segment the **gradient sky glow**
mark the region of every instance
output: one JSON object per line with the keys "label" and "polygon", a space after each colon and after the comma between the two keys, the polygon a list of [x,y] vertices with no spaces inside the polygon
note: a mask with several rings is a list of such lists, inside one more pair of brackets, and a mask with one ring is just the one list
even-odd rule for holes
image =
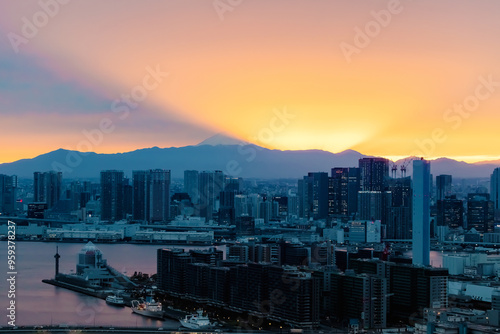
{"label": "gradient sky glow", "polygon": [[[23,36],[24,17],[30,22],[42,8],[40,4],[57,0],[8,1],[0,14],[0,163],[28,158],[60,148],[77,149],[86,136],[81,132],[97,129],[102,118],[110,118],[115,129],[90,150],[103,153],[122,152],[151,146],[168,147],[195,144],[218,132],[226,132],[243,140],[276,149],[322,149],[334,152],[351,149],[367,154],[398,158],[417,152],[430,158],[445,156],[470,161],[500,159],[498,128],[500,124],[500,2],[496,0],[436,0],[401,1],[400,12],[392,15],[388,24],[347,61],[340,47],[342,42],[355,45],[356,28],[375,22],[371,11],[386,10],[392,1],[372,0],[333,1],[329,0],[244,0],[220,19],[212,0],[117,0],[113,1],[73,0],[59,7],[56,14],[15,52],[8,39],[13,33]],[[111,110],[111,103],[142,83],[148,68],[158,67],[170,74],[123,120]],[[458,120],[446,121],[447,110],[473,96],[481,80],[489,78],[499,83],[487,97]],[[268,129],[276,111],[285,109],[295,116],[268,141],[258,139],[264,128]],[[431,139],[434,129],[442,129],[439,143]]]}

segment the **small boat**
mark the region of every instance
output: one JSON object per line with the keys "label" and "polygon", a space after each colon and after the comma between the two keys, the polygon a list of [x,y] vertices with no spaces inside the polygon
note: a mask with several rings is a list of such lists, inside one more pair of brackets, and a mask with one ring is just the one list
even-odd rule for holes
{"label": "small boat", "polygon": [[209,318],[208,317],[203,315],[203,310],[198,310],[196,314],[186,315],[184,319],[179,320],[182,326],[186,328],[197,330],[198,329],[208,329],[213,327],[217,324],[211,323]]}
{"label": "small boat", "polygon": [[131,304],[132,311],[137,314],[148,317],[158,319],[164,319],[164,314],[161,303],[156,302],[153,298],[148,297],[146,301],[142,302],[135,300],[132,301]]}
{"label": "small boat", "polygon": [[115,295],[108,295],[106,298],[106,303],[111,305],[118,306],[124,306],[125,304],[123,298]]}

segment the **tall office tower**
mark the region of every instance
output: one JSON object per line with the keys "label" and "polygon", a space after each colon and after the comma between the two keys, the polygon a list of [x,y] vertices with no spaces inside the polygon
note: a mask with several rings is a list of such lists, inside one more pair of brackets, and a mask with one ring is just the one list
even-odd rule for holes
{"label": "tall office tower", "polygon": [[149,206],[149,214],[148,221],[153,222],[162,222],[167,221],[170,217],[170,192],[171,174],[170,170],[156,169],[148,172],[147,181],[148,179],[149,196],[148,200]]}
{"label": "tall office tower", "polygon": [[187,170],[185,171],[184,172],[184,192],[188,193],[190,197],[193,204],[197,204],[199,199],[199,187],[198,183],[199,179],[199,172],[196,170]]}
{"label": "tall office tower", "polygon": [[51,172],[34,172],[34,202],[43,202],[47,203],[47,208],[50,209],[60,200],[61,196],[62,176],[62,172],[49,171]]}
{"label": "tall office tower", "polygon": [[329,216],[344,216],[344,217],[348,215],[348,183],[349,179],[348,172],[349,168],[332,168],[331,173],[331,177],[329,178],[328,197],[328,202]]}
{"label": "tall office tower", "polygon": [[287,210],[289,216],[298,216],[299,214],[299,203],[298,201],[299,197],[295,195],[293,195],[288,197]]}
{"label": "tall office tower", "polygon": [[494,218],[494,202],[490,201],[489,194],[485,193],[476,193],[472,194],[468,194],[467,203],[467,229],[475,228],[479,233],[489,233],[493,232]]}
{"label": "tall office tower", "polygon": [[140,221],[147,221],[147,217],[149,216],[149,205],[147,205],[147,195],[148,191],[147,182],[147,177],[148,171],[133,171],[132,174],[133,198],[133,219]]}
{"label": "tall office tower", "polygon": [[17,176],[9,176],[0,174],[0,213],[6,216],[15,214],[16,193],[17,189]]}
{"label": "tall office tower", "polygon": [[117,221],[124,218],[123,197],[123,185],[124,175],[123,171],[111,170],[107,170],[105,171],[101,171],[101,219],[107,221]]}
{"label": "tall office tower", "polygon": [[496,210],[500,210],[500,168],[496,168],[491,175],[490,192],[490,198],[493,202],[494,208]]}
{"label": "tall office tower", "polygon": [[378,191],[358,191],[358,209],[359,219],[364,220],[382,220],[383,216],[384,206],[384,192]]}
{"label": "tall office tower", "polygon": [[360,190],[360,169],[351,167],[348,171],[348,215],[353,216],[357,212],[358,206],[358,197],[357,195]]}
{"label": "tall office tower", "polygon": [[464,205],[463,201],[456,198],[456,195],[453,195],[437,201],[437,226],[447,226],[450,228],[459,228],[464,227]]}
{"label": "tall office tower", "polygon": [[406,178],[390,179],[388,183],[388,189],[391,195],[388,205],[388,211],[387,218],[384,223],[386,224],[386,238],[391,239],[411,239],[412,221],[412,199],[411,178],[407,176]]}
{"label": "tall office tower", "polygon": [[235,218],[243,216],[250,216],[251,214],[251,205],[247,195],[235,195],[234,199],[235,217]]}
{"label": "tall office tower", "polygon": [[360,177],[360,191],[384,191],[386,182],[389,177],[389,163],[387,159],[381,158],[363,158],[359,159]]}
{"label": "tall office tower", "polygon": [[199,173],[199,204],[200,216],[206,218],[207,221],[213,219],[213,215],[214,211],[218,210],[217,203],[220,193],[224,188],[224,175],[222,171],[205,171]]}
{"label": "tall office tower", "polygon": [[260,203],[263,202],[263,198],[261,195],[257,194],[250,194],[248,195],[249,205],[249,216],[256,218],[260,216]]}
{"label": "tall office tower", "polygon": [[328,186],[329,182],[328,177],[328,173],[320,172],[313,172],[308,174],[306,181],[307,191],[307,206],[309,210],[307,218],[320,219],[324,219],[328,217]]}
{"label": "tall office tower", "polygon": [[226,190],[220,192],[220,198],[219,219],[219,223],[223,225],[234,225],[235,220],[236,216],[235,203],[236,192],[233,190]]}
{"label": "tall office tower", "polygon": [[259,215],[258,218],[262,218],[266,224],[274,217],[273,212],[273,204],[271,201],[267,200],[260,203]]}
{"label": "tall office tower", "polygon": [[450,175],[438,175],[436,178],[436,201],[443,200],[447,197],[451,196],[452,192],[452,176]]}
{"label": "tall office tower", "polygon": [[137,171],[133,171],[133,216],[135,220],[148,221],[148,222],[167,221],[170,217],[170,193],[171,175],[170,170],[156,169],[158,170]]}
{"label": "tall office tower", "polygon": [[243,178],[233,177],[226,176],[225,178],[224,185],[224,190],[227,191],[234,191],[235,193],[239,193],[244,190],[243,189]]}
{"label": "tall office tower", "polygon": [[413,210],[412,214],[413,218],[412,223],[413,228],[412,230],[413,264],[427,266],[430,264],[430,186],[430,162],[422,158],[419,160],[413,160]]}
{"label": "tall office tower", "polygon": [[310,211],[308,203],[309,192],[307,178],[305,175],[303,178],[298,180],[298,191],[297,195],[298,201],[298,216],[301,218],[308,218],[309,212]]}
{"label": "tall office tower", "polygon": [[124,178],[123,193],[123,200],[124,216],[126,217],[129,215],[133,215],[133,185],[131,184],[131,180],[128,178]]}
{"label": "tall office tower", "polygon": [[331,176],[329,179],[329,215],[332,216],[340,215],[345,217],[350,216],[357,212],[358,204],[359,178],[359,168],[331,168]]}
{"label": "tall office tower", "polygon": [[273,205],[276,204],[278,208],[277,209],[277,217],[287,217],[288,215],[288,197],[284,196],[276,196],[272,198]]}

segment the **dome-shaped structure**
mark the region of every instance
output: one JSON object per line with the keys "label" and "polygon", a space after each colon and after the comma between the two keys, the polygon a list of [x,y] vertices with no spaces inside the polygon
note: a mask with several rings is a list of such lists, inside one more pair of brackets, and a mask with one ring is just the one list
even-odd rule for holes
{"label": "dome-shaped structure", "polygon": [[92,242],[88,242],[82,249],[79,253],[78,258],[77,270],[77,274],[83,274],[84,269],[92,269],[104,267],[106,266],[106,261],[102,257],[102,253]]}

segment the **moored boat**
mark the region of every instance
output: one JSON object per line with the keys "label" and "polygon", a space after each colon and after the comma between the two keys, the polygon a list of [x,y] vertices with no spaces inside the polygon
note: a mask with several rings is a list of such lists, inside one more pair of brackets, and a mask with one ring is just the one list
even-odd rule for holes
{"label": "moored boat", "polygon": [[120,306],[124,306],[125,304],[125,303],[122,297],[115,295],[108,295],[106,298],[106,303],[111,304],[109,305]]}
{"label": "moored boat", "polygon": [[217,324],[211,323],[209,317],[205,315],[203,315],[203,310],[198,310],[196,314],[186,315],[185,318],[180,320],[180,322],[183,327],[196,330],[201,329],[208,329],[213,327]]}
{"label": "moored boat", "polygon": [[164,319],[164,313],[162,309],[162,305],[151,298],[148,298],[148,300],[141,302],[137,300],[133,300],[131,303],[131,307],[133,312],[140,315],[152,318],[160,319]]}

